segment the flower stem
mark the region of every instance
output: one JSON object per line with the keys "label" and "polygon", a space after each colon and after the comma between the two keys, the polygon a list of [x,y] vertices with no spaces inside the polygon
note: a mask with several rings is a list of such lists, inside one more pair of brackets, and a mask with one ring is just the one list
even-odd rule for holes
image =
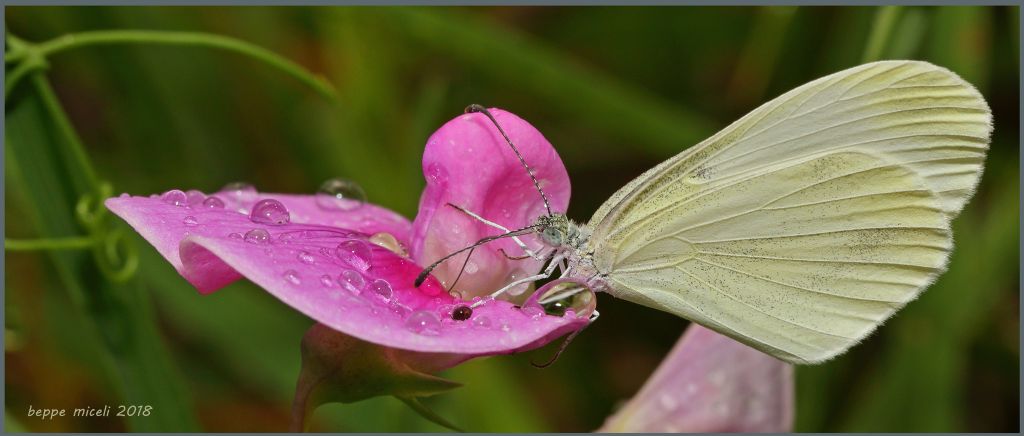
{"label": "flower stem", "polygon": [[74,48],[98,45],[125,44],[153,44],[187,46],[200,46],[223,49],[245,55],[269,65],[308,85],[326,98],[333,100],[337,96],[333,86],[322,77],[315,75],[292,61],[261,47],[236,39],[219,35],[196,32],[159,31],[139,30],[103,30],[68,34],[19,50],[5,58],[5,63],[17,62],[31,55],[33,50],[43,57]]}
{"label": "flower stem", "polygon": [[25,239],[11,239],[5,238],[4,249],[7,251],[26,251],[49,250],[71,250],[92,248],[96,244],[97,240],[92,237],[67,237],[65,238]]}

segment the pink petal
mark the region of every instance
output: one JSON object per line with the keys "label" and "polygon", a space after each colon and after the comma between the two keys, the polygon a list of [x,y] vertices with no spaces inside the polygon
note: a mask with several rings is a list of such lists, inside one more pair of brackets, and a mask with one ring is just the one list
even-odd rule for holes
{"label": "pink petal", "polygon": [[[178,270],[182,272],[182,263],[178,254],[179,243],[186,235],[201,232],[213,232],[226,235],[230,232],[210,226],[204,217],[211,216],[215,221],[229,213],[247,219],[247,213],[257,201],[269,198],[276,199],[285,205],[290,213],[291,222],[326,225],[371,234],[384,232],[392,234],[400,242],[408,246],[412,226],[406,218],[385,208],[371,204],[365,204],[350,211],[326,210],[318,206],[314,196],[270,193],[261,193],[241,204],[234,201],[225,193],[209,194],[225,202],[225,208],[212,208],[197,204],[190,206],[175,206],[166,203],[159,198],[133,197],[119,197],[106,200],[105,205],[114,213],[124,219],[149,242]],[[227,271],[217,277],[205,277],[203,283],[192,283],[203,292],[211,292],[239,278],[238,274]],[[205,224],[198,226],[186,225],[185,218],[190,216]],[[245,214],[239,213],[238,209],[243,210]]]}
{"label": "pink petal", "polygon": [[794,385],[792,366],[763,353],[696,324],[692,324],[667,357],[635,397],[608,419],[600,431],[611,432],[787,432],[792,430]]}
{"label": "pink petal", "polygon": [[[541,198],[522,164],[489,119],[479,113],[462,115],[448,122],[429,138],[423,158],[423,169],[427,182],[414,223],[412,256],[425,266],[449,253],[469,245],[486,236],[504,233],[471,218],[446,204],[450,202],[511,229],[524,228],[546,212]],[[567,173],[557,153],[538,130],[514,114],[498,109],[489,109],[530,166],[548,197],[553,212],[565,212],[569,200],[570,185]],[[466,295],[484,295],[508,283],[511,275],[524,276],[539,270],[540,262],[530,259],[510,262],[497,249],[503,249],[511,256],[523,255],[522,251],[509,238],[489,243],[476,249],[456,289]],[[467,257],[460,255],[448,261],[435,270],[435,275],[446,283],[456,277]],[[532,235],[523,238],[530,247],[538,248],[542,245]]]}
{"label": "pink petal", "polygon": [[[470,321],[454,321],[449,312],[458,304],[432,276],[418,289],[412,285],[422,268],[411,261],[370,242],[367,234],[326,226],[293,223],[281,225],[256,224],[246,216],[230,210],[181,207],[168,204],[157,198],[108,198],[107,207],[125,219],[170,259],[178,259],[178,270],[201,291],[211,291],[243,275],[287,304],[319,322],[341,332],[373,343],[406,350],[473,355],[507,353],[538,346],[586,324],[587,320],[527,314],[502,301],[492,301],[475,309]],[[365,263],[337,249],[341,243],[352,244],[367,252]],[[243,239],[246,232],[259,229],[270,234],[266,243],[247,242]],[[364,283],[361,287],[349,286],[342,274],[357,275]],[[388,301],[373,289],[386,284],[393,297]],[[374,225],[367,227],[378,231],[386,226]],[[192,225],[185,224],[186,217],[194,218]]]}

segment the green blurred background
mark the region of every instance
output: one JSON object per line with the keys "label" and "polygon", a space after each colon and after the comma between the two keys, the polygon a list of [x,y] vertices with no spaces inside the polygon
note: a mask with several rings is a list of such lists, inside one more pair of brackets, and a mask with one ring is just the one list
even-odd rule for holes
{"label": "green blurred background", "polygon": [[[7,7],[7,31],[32,42],[86,30],[141,29],[209,32],[239,38],[278,53],[323,76],[338,89],[334,104],[290,76],[238,54],[204,48],[135,45],[79,48],[53,56],[47,76],[100,178],[112,182],[115,191],[148,194],[174,188],[212,190],[241,179],[267,191],[312,193],[324,179],[339,175],[360,182],[372,201],[413,217],[423,181],[418,161],[427,135],[472,102],[509,109],[536,125],[558,149],[575,185],[569,216],[585,220],[612,192],[644,170],[708,136],[761,103],[809,80],[875,58],[920,58],[952,69],[982,90],[993,110],[996,128],[981,187],[954,225],[957,245],[947,273],[921,297],[853,351],[824,365],[797,369],[797,431],[1019,431],[1019,101],[1019,9],[1010,7],[800,8],[397,8]],[[131,234],[140,259],[138,274],[126,282],[108,281],[85,252],[7,252],[5,267],[6,430],[42,431],[284,431],[287,427],[290,401],[299,366],[298,340],[312,322],[243,280],[211,296],[200,297],[148,244]],[[540,371],[528,363],[551,355],[552,346],[528,354],[474,360],[445,374],[466,386],[427,401],[439,414],[470,431],[590,431],[637,390],[687,325],[682,319],[601,296],[602,319],[580,336],[554,366]],[[6,237],[27,238],[80,234],[71,211],[82,183],[45,145],[60,140],[39,99],[39,84],[26,79],[6,98]],[[347,405],[327,405],[315,413],[313,431],[441,431],[391,397]],[[73,407],[107,404],[152,404],[151,419],[67,418],[44,421],[24,416],[28,406]]]}

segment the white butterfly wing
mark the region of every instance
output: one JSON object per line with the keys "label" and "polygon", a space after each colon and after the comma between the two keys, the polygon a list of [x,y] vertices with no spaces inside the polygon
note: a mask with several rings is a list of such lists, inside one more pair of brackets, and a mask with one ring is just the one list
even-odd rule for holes
{"label": "white butterfly wing", "polygon": [[862,65],[813,81],[765,104],[707,140],[648,171],[613,195],[589,222],[593,232],[588,249],[615,296],[683,316],[790,362],[820,362],[847,350],[924,289],[941,272],[952,245],[949,222],[969,199],[980,175],[991,129],[990,112],[980,93],[953,73],[923,61],[886,61]]}

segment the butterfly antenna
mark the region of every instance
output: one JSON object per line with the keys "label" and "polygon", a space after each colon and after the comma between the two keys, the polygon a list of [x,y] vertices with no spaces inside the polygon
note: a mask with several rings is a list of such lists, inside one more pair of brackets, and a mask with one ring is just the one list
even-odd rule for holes
{"label": "butterfly antenna", "polygon": [[421,272],[417,277],[414,283],[414,287],[419,287],[436,267],[445,261],[459,254],[468,250],[472,250],[481,245],[498,239],[515,236],[520,236],[534,232],[537,226],[532,225],[527,227],[509,232],[499,235],[490,236],[482,238],[472,245],[462,248],[446,255],[425,268]]}
{"label": "butterfly antenna", "polygon": [[549,201],[546,195],[542,189],[532,170],[518,150],[492,114],[490,113],[488,109],[478,104],[471,104],[465,108],[465,113],[481,113],[490,119],[504,138],[528,173],[532,181],[540,195],[544,203],[548,216],[552,215],[552,211],[550,207]]}
{"label": "butterfly antenna", "polygon": [[452,283],[447,289],[449,292],[454,289],[459,280],[463,274],[473,253],[474,249],[471,248],[464,261],[460,269],[458,274],[455,279]]}

